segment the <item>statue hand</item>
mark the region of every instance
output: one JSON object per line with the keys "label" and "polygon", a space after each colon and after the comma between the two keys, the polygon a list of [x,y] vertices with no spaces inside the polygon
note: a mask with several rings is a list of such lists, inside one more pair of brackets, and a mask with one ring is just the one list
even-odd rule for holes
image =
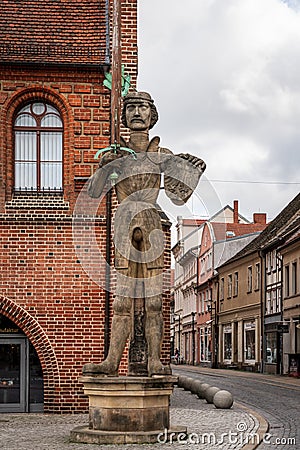
{"label": "statue hand", "polygon": [[99,163],[99,167],[101,168],[108,164],[120,159],[123,155],[120,153],[116,153],[109,151],[103,155]]}
{"label": "statue hand", "polygon": [[148,146],[147,151],[148,152],[153,152],[157,153],[158,151],[160,140],[161,139],[157,136],[156,136],[152,138]]}

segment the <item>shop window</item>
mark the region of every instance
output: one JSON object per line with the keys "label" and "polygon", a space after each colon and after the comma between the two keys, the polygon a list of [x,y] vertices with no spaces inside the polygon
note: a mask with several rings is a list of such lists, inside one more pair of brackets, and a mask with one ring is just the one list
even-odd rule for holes
{"label": "shop window", "polygon": [[209,327],[205,327],[200,329],[200,360],[203,361],[211,361],[211,331]]}
{"label": "shop window", "polygon": [[275,332],[271,332],[266,334],[266,352],[265,361],[268,363],[277,363],[277,333]]}
{"label": "shop window", "polygon": [[245,352],[245,361],[255,361],[255,322],[253,321],[249,321],[251,322],[246,322],[244,325],[244,332]]}
{"label": "shop window", "polygon": [[224,356],[223,354],[224,360],[231,360],[232,358],[232,330],[231,325],[224,327],[224,335],[223,339],[224,345]]}
{"label": "shop window", "polygon": [[35,102],[24,107],[20,110],[16,117],[14,125],[14,135],[15,139],[14,154],[14,186],[15,192],[54,192],[62,191],[63,167],[63,127],[61,118],[59,112],[51,105],[40,102]]}

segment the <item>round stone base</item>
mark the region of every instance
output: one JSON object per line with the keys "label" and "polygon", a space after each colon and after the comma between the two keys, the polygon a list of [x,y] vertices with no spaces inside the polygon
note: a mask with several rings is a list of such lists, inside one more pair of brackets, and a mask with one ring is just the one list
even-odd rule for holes
{"label": "round stone base", "polygon": [[70,440],[75,443],[96,444],[135,444],[158,443],[165,443],[170,442],[172,437],[172,442],[175,442],[178,436],[183,439],[187,432],[186,427],[173,427],[170,429],[161,431],[141,432],[127,432],[103,431],[90,429],[86,426],[80,426],[73,429],[70,434]]}

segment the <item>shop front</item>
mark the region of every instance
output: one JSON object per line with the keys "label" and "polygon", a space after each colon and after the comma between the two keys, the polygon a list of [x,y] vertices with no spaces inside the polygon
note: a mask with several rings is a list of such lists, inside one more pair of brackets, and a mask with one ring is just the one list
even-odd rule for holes
{"label": "shop front", "polygon": [[232,346],[233,342],[232,335],[232,325],[230,324],[228,325],[224,325],[223,328],[223,363],[226,364],[231,364],[232,362],[232,355],[233,357]]}
{"label": "shop front", "polygon": [[256,343],[255,339],[256,329],[255,321],[246,321],[248,322],[244,322],[244,345],[245,343],[244,352],[244,362],[248,364],[253,364],[254,366],[256,359]]}
{"label": "shop front", "polygon": [[278,332],[278,325],[279,324],[275,323],[265,325],[265,334],[264,357],[264,373],[273,374],[281,374],[281,355],[280,357],[282,345],[281,340],[282,334]]}
{"label": "shop front", "polygon": [[43,397],[44,393],[42,368],[37,354],[34,348],[28,339],[15,324],[4,316],[0,314],[0,412],[39,412],[43,411]]}
{"label": "shop front", "polygon": [[201,327],[200,330],[200,363],[202,363],[202,365],[211,364],[212,356],[212,349],[211,330],[211,326],[209,325],[210,326]]}

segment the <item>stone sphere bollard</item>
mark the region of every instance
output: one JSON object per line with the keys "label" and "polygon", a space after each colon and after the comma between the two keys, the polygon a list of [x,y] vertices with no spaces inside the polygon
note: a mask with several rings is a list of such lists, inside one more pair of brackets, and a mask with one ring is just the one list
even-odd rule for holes
{"label": "stone sphere bollard", "polygon": [[213,403],[213,400],[215,395],[219,390],[220,389],[214,386],[210,386],[212,387],[207,388],[204,394],[206,400],[209,404]]}
{"label": "stone sphere bollard", "polygon": [[187,377],[183,376],[178,376],[178,380],[177,385],[178,387],[183,388],[184,379]]}
{"label": "stone sphere bollard", "polygon": [[200,388],[202,384],[203,383],[199,380],[195,380],[195,378],[191,384],[191,393],[197,395]]}
{"label": "stone sphere bollard", "polygon": [[220,390],[214,395],[213,400],[213,402],[216,408],[223,409],[229,409],[232,407],[233,403],[233,398],[232,394],[228,391],[224,390]]}
{"label": "stone sphere bollard", "polygon": [[185,381],[185,384],[184,389],[187,389],[185,390],[191,391],[191,387],[193,382],[194,382],[194,379],[190,377],[187,377]]}
{"label": "stone sphere bollard", "polygon": [[205,392],[210,386],[209,384],[205,383],[201,383],[201,386],[199,386],[199,391],[198,389],[197,395],[200,399],[204,399],[205,397]]}
{"label": "stone sphere bollard", "polygon": [[189,377],[183,376],[182,379],[182,386],[184,389],[185,390],[189,390],[190,383],[192,379]]}

